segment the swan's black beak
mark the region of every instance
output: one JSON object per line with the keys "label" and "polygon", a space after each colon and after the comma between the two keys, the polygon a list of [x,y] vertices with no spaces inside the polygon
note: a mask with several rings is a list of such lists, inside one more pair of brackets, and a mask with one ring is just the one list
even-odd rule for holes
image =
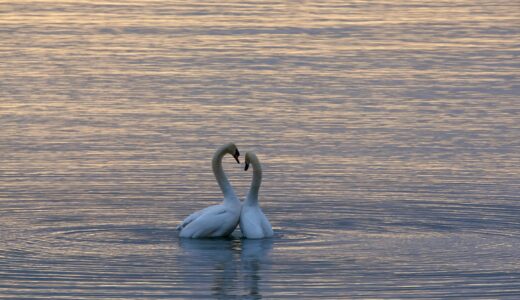
{"label": "swan's black beak", "polygon": [[238,158],[240,155],[239,151],[237,150],[239,149],[236,149],[234,155],[233,153],[233,157],[234,157],[238,164],[240,164],[239,158]]}
{"label": "swan's black beak", "polygon": [[249,163],[247,162],[245,162],[245,166],[244,171],[247,171],[249,167]]}

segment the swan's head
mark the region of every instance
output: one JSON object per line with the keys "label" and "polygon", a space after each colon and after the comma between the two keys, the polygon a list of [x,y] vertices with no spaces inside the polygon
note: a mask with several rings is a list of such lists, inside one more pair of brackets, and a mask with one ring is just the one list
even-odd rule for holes
{"label": "swan's head", "polygon": [[238,149],[236,145],[234,143],[230,143],[225,146],[226,152],[230,154],[234,157],[237,162],[238,163],[240,164],[239,158],[240,154]]}
{"label": "swan's head", "polygon": [[255,153],[253,152],[246,152],[245,159],[245,166],[244,171],[247,171],[249,167],[249,166],[252,162],[253,161],[258,161],[258,159]]}

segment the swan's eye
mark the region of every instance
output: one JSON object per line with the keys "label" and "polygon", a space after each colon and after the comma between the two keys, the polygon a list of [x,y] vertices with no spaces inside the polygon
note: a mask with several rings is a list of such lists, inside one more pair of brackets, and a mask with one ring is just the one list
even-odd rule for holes
{"label": "swan's eye", "polygon": [[247,161],[246,160],[245,165],[244,171],[247,171],[249,167],[249,162]]}

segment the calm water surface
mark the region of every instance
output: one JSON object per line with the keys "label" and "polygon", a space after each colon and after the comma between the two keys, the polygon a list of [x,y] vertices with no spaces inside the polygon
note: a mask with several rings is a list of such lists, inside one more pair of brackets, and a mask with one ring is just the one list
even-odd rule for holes
{"label": "calm water surface", "polygon": [[[516,299],[520,297],[520,28],[520,10],[516,1],[273,1],[269,2],[173,1],[0,1],[0,299],[318,299],[412,298]],[[174,228],[188,213],[219,202],[222,196],[211,172],[210,159],[215,149],[226,141],[235,141],[241,151],[256,150],[265,168],[260,201],[276,232],[275,238],[255,241],[238,239],[200,240],[179,239]],[[238,195],[245,196],[252,175],[227,157],[223,163]]]}

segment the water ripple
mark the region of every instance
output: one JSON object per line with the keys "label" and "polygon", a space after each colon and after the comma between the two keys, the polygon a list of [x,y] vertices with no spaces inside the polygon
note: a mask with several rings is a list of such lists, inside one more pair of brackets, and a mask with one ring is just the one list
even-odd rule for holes
{"label": "water ripple", "polygon": [[[18,1],[0,3],[0,142],[0,299],[194,299],[335,299],[400,298],[516,299],[520,293],[520,228],[519,85],[517,4],[506,0],[460,1],[294,1],[189,2],[183,1]],[[226,141],[235,141],[242,152],[255,150],[263,163],[264,175],[260,201],[276,232],[274,239],[253,241],[237,238],[195,241],[179,239],[174,228],[188,213],[219,202],[222,198],[211,172],[210,159],[216,147]],[[252,176],[227,157],[223,164],[239,196],[244,197]]]}

